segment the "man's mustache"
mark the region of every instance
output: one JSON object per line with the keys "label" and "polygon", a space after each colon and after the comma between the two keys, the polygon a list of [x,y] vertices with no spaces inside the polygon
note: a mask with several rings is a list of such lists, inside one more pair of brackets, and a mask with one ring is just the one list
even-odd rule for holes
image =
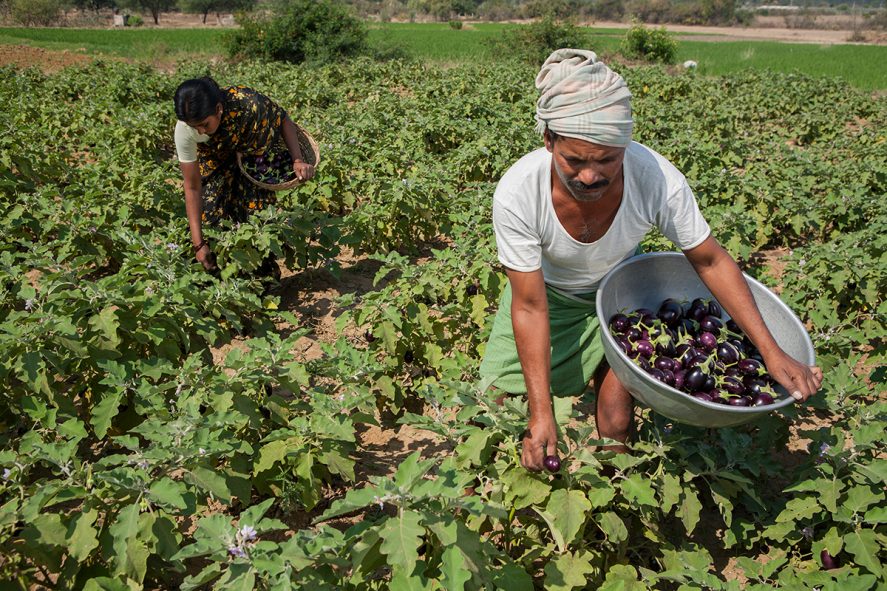
{"label": "man's mustache", "polygon": [[609,185],[609,180],[603,180],[593,183],[589,185],[577,180],[574,180],[569,182],[570,187],[576,190],[581,191],[591,191],[603,188]]}

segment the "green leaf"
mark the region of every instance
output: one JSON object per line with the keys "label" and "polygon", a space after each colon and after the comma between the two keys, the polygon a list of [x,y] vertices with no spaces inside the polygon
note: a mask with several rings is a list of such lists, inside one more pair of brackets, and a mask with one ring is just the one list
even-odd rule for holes
{"label": "green leaf", "polygon": [[316,519],[314,523],[326,520],[360,509],[377,502],[382,493],[379,488],[372,486],[367,486],[363,488],[349,490],[346,494],[344,499],[339,499],[333,502],[329,509]]}
{"label": "green leaf", "polygon": [[320,494],[319,485],[315,478],[313,469],[314,463],[314,455],[310,453],[304,453],[299,457],[295,468],[295,472],[299,479],[300,498],[304,506],[309,509],[313,508],[320,500]]}
{"label": "green leaf", "polygon": [[57,432],[66,438],[80,440],[86,438],[88,434],[85,429],[84,424],[78,419],[72,418],[57,425]]}
{"label": "green leaf", "polygon": [[884,493],[876,494],[867,486],[857,485],[850,489],[843,504],[845,507],[855,513],[863,513],[870,505],[878,503],[883,503],[885,499]]}
{"label": "green leaf", "polygon": [[843,539],[838,531],[837,527],[831,527],[822,540],[822,543],[826,550],[833,556],[837,556],[843,548]]}
{"label": "green leaf", "polygon": [[514,564],[505,564],[499,571],[494,573],[493,580],[497,591],[534,591],[533,579],[525,570]]}
{"label": "green leaf", "polygon": [[688,534],[692,534],[700,519],[700,515],[702,506],[696,493],[689,487],[684,490],[684,497],[679,509],[679,515]]}
{"label": "green leaf", "polygon": [[93,526],[99,513],[94,509],[88,511],[77,513],[72,520],[68,528],[67,544],[69,555],[79,562],[84,562],[89,556],[99,545],[96,529]]}
{"label": "green leaf", "polygon": [[394,573],[388,586],[389,591],[430,591],[432,588],[430,582],[424,577],[420,575],[410,575],[398,570]]}
{"label": "green leaf", "polygon": [[819,502],[831,513],[838,511],[838,500],[844,488],[843,482],[836,479],[820,479],[820,487],[816,489],[819,494]]}
{"label": "green leaf", "polygon": [[231,498],[231,492],[224,476],[218,473],[202,467],[197,467],[186,474],[186,480],[190,480],[193,484],[201,489],[210,493],[217,498],[225,502],[230,502]]}
{"label": "green leaf", "polygon": [[222,572],[222,567],[220,563],[212,562],[196,575],[190,575],[183,580],[180,591],[192,591],[203,588],[209,583],[221,576]]}
{"label": "green leaf", "polygon": [[548,562],[544,570],[545,574],[545,590],[550,591],[567,591],[579,587],[586,588],[588,575],[594,574],[595,570],[591,563],[591,555],[587,552],[582,552],[575,555],[568,553],[560,555],[554,560]]}
{"label": "green leaf", "polygon": [[240,527],[246,525],[255,526],[259,524],[265,514],[274,502],[274,498],[270,498],[258,504],[250,506],[241,513],[239,517],[238,523]]}
{"label": "green leaf", "polygon": [[253,467],[253,475],[255,476],[266,470],[270,469],[277,463],[283,461],[289,450],[293,448],[291,439],[273,441],[262,446],[259,451],[259,458]]}
{"label": "green leaf", "polygon": [[410,488],[416,484],[416,482],[422,479],[435,463],[434,459],[420,461],[421,456],[419,452],[414,452],[404,460],[398,468],[393,480],[396,485],[401,488]]}
{"label": "green leaf", "polygon": [[869,465],[862,464],[857,466],[855,470],[863,474],[874,484],[884,484],[887,480],[887,459],[875,459]]}
{"label": "green leaf", "polygon": [[535,507],[534,510],[542,517],[549,527],[550,532],[559,552],[565,552],[567,549],[567,545],[561,532],[554,522],[554,515],[547,511],[543,511]]}
{"label": "green leaf", "polygon": [[106,392],[99,403],[93,407],[90,418],[90,422],[97,437],[101,439],[105,438],[109,429],[113,419],[117,416],[120,403],[123,394],[119,392]]}
{"label": "green leaf", "polygon": [[464,590],[465,585],[471,578],[471,573],[468,569],[463,555],[460,549],[455,546],[449,546],[443,553],[441,559],[441,582],[445,590]]}
{"label": "green leaf", "polygon": [[501,478],[503,483],[506,487],[505,503],[511,505],[518,509],[541,503],[548,497],[551,487],[547,482],[543,482],[539,477],[520,467],[516,467],[505,472]]}
{"label": "green leaf", "polygon": [[787,502],[785,508],[776,518],[776,523],[789,522],[796,522],[810,519],[821,510],[816,499],[812,495],[798,499],[793,499]]}
{"label": "green leaf", "polygon": [[654,491],[649,480],[640,474],[636,473],[626,479],[622,480],[621,485],[622,491],[627,499],[639,505],[656,506]]}
{"label": "green leaf", "polygon": [[[549,498],[546,508],[546,512],[553,516],[553,527],[559,531],[565,545],[570,545],[585,524],[586,514],[593,508],[581,490],[561,490],[553,491]],[[561,547],[562,552],[566,549]]]}
{"label": "green leaf", "polygon": [[187,490],[184,484],[173,480],[167,477],[164,477],[150,484],[148,496],[153,502],[168,506],[175,509],[185,509],[187,505],[184,498]]}
{"label": "green leaf", "polygon": [[105,307],[99,314],[95,315],[90,319],[89,324],[103,337],[104,341],[100,346],[104,349],[115,350],[120,343],[120,339],[117,333],[119,326],[119,321],[116,314],[117,310],[113,307]]}
{"label": "green leaf", "polygon": [[609,511],[601,513],[597,517],[598,524],[611,542],[618,543],[628,538],[628,531],[622,518],[614,512]]}
{"label": "green leaf", "polygon": [[455,452],[460,467],[471,465],[477,466],[481,465],[482,454],[486,448],[492,432],[488,430],[480,429],[476,429],[470,433],[468,437],[456,447]]}
{"label": "green leaf", "polygon": [[555,396],[552,400],[553,411],[556,423],[560,425],[566,424],[570,419],[573,413],[573,401],[570,397]]}
{"label": "green leaf", "polygon": [[387,353],[394,354],[396,350],[398,335],[397,330],[392,322],[386,320],[384,321],[373,329],[374,336],[381,339]]}
{"label": "green leaf", "polygon": [[662,486],[660,491],[661,501],[661,508],[664,514],[670,513],[671,509],[676,505],[680,498],[681,490],[681,484],[679,479],[674,475],[669,473],[665,473],[662,478]]}
{"label": "green leaf", "polygon": [[870,572],[876,575],[881,575],[883,571],[883,567],[878,557],[880,546],[874,531],[869,529],[863,529],[844,535],[844,548],[855,557],[855,561],[859,564],[866,567]]}
{"label": "green leaf", "polygon": [[487,316],[487,309],[489,305],[486,299],[482,294],[479,294],[471,297],[471,303],[472,307],[470,315],[470,320],[479,328],[483,330]]}
{"label": "green leaf", "polygon": [[119,579],[107,577],[98,577],[87,580],[83,588],[83,591],[131,591],[131,588],[125,583]]}
{"label": "green leaf", "polygon": [[131,560],[136,557],[130,557],[130,541],[134,539],[139,529],[138,519],[139,515],[139,505],[134,503],[126,506],[120,510],[109,529],[112,539],[113,555],[110,560],[114,565],[113,575],[117,576],[127,574],[131,565]]}
{"label": "green leaf", "polygon": [[638,579],[638,572],[634,567],[627,565],[617,564],[612,566],[608,569],[604,583],[599,587],[599,591],[646,591],[651,588]]}
{"label": "green leaf", "polygon": [[871,509],[866,512],[864,518],[865,522],[869,524],[880,524],[887,523],[887,506],[879,506]]}
{"label": "green leaf", "polygon": [[601,508],[607,506],[616,494],[616,490],[610,482],[606,481],[600,481],[592,484],[587,493],[590,502],[594,508]]}
{"label": "green leaf", "polygon": [[43,544],[58,546],[65,546],[67,539],[67,529],[62,523],[60,515],[53,513],[42,513],[35,518],[32,522],[33,526],[39,534],[37,541]]}
{"label": "green leaf", "polygon": [[320,458],[321,462],[329,469],[331,473],[340,475],[350,481],[355,479],[354,469],[355,461],[347,457],[338,451],[329,451],[323,453]]}
{"label": "green leaf", "polygon": [[383,539],[381,550],[388,558],[389,565],[407,574],[411,574],[415,568],[418,557],[418,549],[425,531],[421,524],[421,515],[411,510],[403,510],[397,517],[389,518],[380,529],[380,535]]}

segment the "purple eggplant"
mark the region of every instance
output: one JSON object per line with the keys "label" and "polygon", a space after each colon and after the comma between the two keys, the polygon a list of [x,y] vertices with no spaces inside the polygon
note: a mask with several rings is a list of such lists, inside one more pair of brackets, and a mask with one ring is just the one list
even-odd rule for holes
{"label": "purple eggplant", "polygon": [[697,338],[700,348],[707,352],[710,352],[716,349],[718,343],[717,339],[713,333],[709,332],[701,332]]}
{"label": "purple eggplant", "polygon": [[665,356],[659,356],[654,360],[654,364],[658,369],[662,370],[675,371],[675,362],[672,358]]}
{"label": "purple eggplant", "polygon": [[757,407],[758,406],[764,406],[768,405],[773,404],[774,400],[770,394],[762,392],[756,395],[753,399],[753,405]]}
{"label": "purple eggplant", "polygon": [[764,367],[762,363],[755,359],[749,358],[738,361],[737,366],[738,370],[744,375],[759,375],[763,373]]}
{"label": "purple eggplant", "polygon": [[648,359],[651,358],[654,352],[654,348],[650,341],[641,339],[635,343],[635,348],[640,356]]}
{"label": "purple eggplant", "polygon": [[629,319],[625,314],[617,313],[612,316],[609,324],[612,332],[619,334],[625,333],[631,325]]}

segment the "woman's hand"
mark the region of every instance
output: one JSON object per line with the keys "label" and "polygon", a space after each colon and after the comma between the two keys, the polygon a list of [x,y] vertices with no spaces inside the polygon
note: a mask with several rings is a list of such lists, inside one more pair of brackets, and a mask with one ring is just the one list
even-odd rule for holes
{"label": "woman's hand", "polygon": [[298,180],[303,181],[311,179],[315,174],[315,167],[312,165],[302,160],[293,160],[293,170]]}
{"label": "woman's hand", "polygon": [[207,272],[213,272],[218,269],[215,256],[210,249],[208,245],[204,242],[199,249],[196,250],[195,257],[202,265]]}

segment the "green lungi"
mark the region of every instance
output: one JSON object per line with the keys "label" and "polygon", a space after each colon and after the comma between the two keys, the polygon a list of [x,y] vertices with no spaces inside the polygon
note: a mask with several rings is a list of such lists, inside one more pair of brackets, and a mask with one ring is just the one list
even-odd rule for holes
{"label": "green lungi", "polygon": [[[599,332],[600,324],[596,313],[595,300],[596,292],[581,294],[565,294],[547,286],[551,348],[551,367],[550,378],[551,394],[558,396],[570,396],[582,394],[591,380],[597,368],[604,358],[603,346]],[[527,390],[515,342],[511,313],[512,291],[509,283],[503,291],[480,369],[481,389],[485,390],[491,387],[513,394],[526,394]]]}

